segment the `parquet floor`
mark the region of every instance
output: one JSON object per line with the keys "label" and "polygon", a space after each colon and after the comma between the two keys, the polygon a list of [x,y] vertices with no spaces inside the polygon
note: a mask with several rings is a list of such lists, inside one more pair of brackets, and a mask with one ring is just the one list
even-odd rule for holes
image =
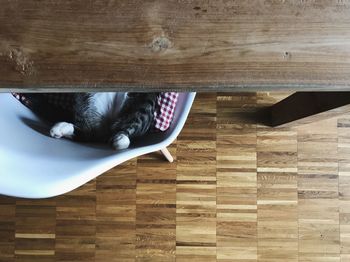
{"label": "parquet floor", "polygon": [[285,94],[213,94],[198,94],[185,129],[170,149],[177,161],[171,164],[165,161],[156,153],[138,158],[119,166],[69,194],[46,200],[29,200],[0,197],[0,261],[151,261],[238,261],[242,262],[259,261],[318,261],[322,262],[350,261],[350,117],[345,116],[292,129],[288,128],[271,129],[257,124],[253,117],[259,108],[282,98]]}

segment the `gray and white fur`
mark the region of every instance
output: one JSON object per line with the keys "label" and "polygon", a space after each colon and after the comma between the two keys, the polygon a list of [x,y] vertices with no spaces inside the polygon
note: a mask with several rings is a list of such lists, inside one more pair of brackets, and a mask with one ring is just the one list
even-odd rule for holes
{"label": "gray and white fur", "polygon": [[[128,148],[132,139],[146,134],[150,129],[154,119],[154,112],[158,93],[78,93],[74,94],[74,102],[72,116],[64,118],[57,122],[53,126],[50,131],[50,135],[55,138],[60,138],[65,137],[76,141],[89,142],[98,142],[109,143],[117,150]],[[47,105],[44,105],[38,101],[34,111],[40,111],[47,110]],[[52,116],[45,116],[50,118]]]}

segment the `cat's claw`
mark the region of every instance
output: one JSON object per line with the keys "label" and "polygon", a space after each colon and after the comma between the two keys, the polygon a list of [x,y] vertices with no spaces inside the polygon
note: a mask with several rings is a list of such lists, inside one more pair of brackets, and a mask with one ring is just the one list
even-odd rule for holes
{"label": "cat's claw", "polygon": [[58,123],[57,123],[51,128],[50,133],[51,137],[58,138],[65,137],[70,138],[73,136],[74,132],[74,125],[70,123],[64,122],[60,122]]}
{"label": "cat's claw", "polygon": [[128,136],[124,134],[117,134],[113,139],[113,145],[114,149],[119,150],[128,148],[130,144],[130,140]]}

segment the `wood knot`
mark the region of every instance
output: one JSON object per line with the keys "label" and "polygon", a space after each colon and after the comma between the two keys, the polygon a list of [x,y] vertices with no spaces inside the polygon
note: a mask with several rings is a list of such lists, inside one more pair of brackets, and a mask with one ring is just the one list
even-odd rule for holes
{"label": "wood knot", "polygon": [[20,73],[24,75],[32,75],[33,73],[33,63],[24,52],[17,48],[11,48],[9,51],[8,56],[8,60],[12,63],[15,70]]}
{"label": "wood knot", "polygon": [[166,50],[171,47],[171,42],[167,37],[161,36],[153,39],[152,43],[150,45],[151,50],[154,52],[158,53]]}
{"label": "wood knot", "polygon": [[290,60],[292,56],[292,54],[291,53],[286,51],[286,52],[283,53],[283,58],[286,60]]}

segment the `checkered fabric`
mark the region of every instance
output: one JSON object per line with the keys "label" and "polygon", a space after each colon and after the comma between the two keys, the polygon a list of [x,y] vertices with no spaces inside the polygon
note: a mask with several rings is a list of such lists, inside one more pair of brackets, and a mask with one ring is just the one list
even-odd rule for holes
{"label": "checkered fabric", "polygon": [[[154,115],[155,118],[153,128],[156,130],[165,131],[169,128],[173,118],[178,98],[178,93],[174,92],[163,92],[165,93],[160,93],[157,99],[156,109]],[[53,106],[57,108],[61,108],[64,110],[72,110],[73,99],[72,95],[64,93],[46,93],[42,94],[45,98],[48,103]],[[13,93],[13,96],[19,100],[23,104],[29,108],[31,107],[31,101],[27,98],[25,94]]]}
{"label": "checkered fabric", "polygon": [[157,105],[158,105],[155,112],[155,129],[163,131],[167,130],[169,128],[174,115],[176,105],[178,100],[178,96],[179,94],[175,92],[166,92],[160,94],[157,99]]}
{"label": "checkered fabric", "polygon": [[[43,94],[39,94],[43,97],[44,97],[48,104],[52,105],[54,107],[63,109],[68,110],[72,110],[72,105],[74,101],[74,99],[72,95],[68,93],[45,93]],[[29,108],[31,107],[31,103],[30,98],[29,98],[24,94],[16,93],[12,93],[21,103],[25,105]]]}
{"label": "checkered fabric", "polygon": [[13,96],[21,102],[21,103],[30,108],[31,104],[30,100],[29,100],[25,97],[26,96],[18,93],[12,93]]}

